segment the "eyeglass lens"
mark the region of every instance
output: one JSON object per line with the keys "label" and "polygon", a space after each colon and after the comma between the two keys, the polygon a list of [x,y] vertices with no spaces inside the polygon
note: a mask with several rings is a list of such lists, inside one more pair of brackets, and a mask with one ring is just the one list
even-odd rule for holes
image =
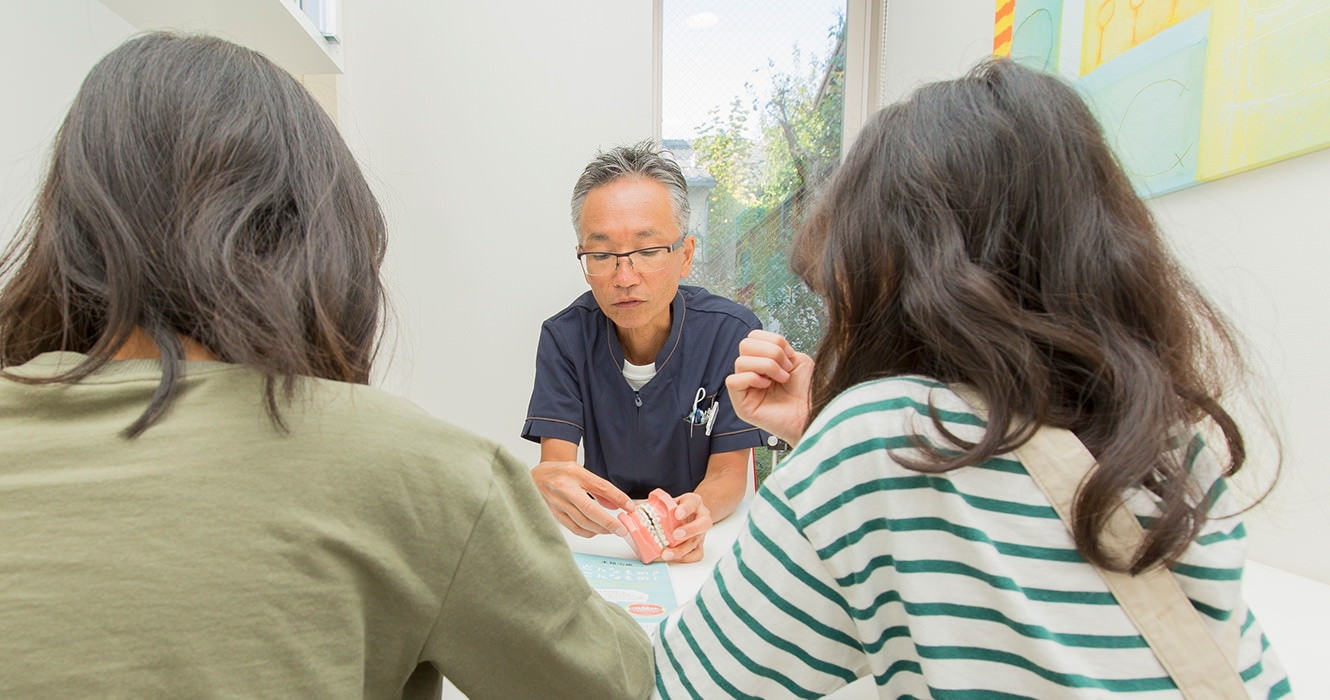
{"label": "eyeglass lens", "polygon": [[664,268],[668,261],[671,250],[670,246],[658,246],[622,254],[610,253],[583,253],[581,258],[585,273],[592,276],[599,276],[615,274],[620,258],[627,258],[633,270],[640,272],[648,272],[657,271]]}

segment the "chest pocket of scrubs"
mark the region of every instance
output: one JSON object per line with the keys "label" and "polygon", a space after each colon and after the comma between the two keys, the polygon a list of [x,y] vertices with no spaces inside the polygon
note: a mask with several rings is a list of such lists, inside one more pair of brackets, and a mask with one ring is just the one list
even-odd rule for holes
{"label": "chest pocket of scrubs", "polygon": [[680,449],[674,454],[685,457],[687,464],[676,464],[675,468],[685,472],[684,485],[678,493],[670,492],[676,497],[682,493],[692,491],[705,476],[709,460],[711,440],[706,433],[706,419],[713,414],[720,398],[719,392],[704,393],[700,399],[696,398],[696,387],[688,393],[682,406],[677,405],[672,439]]}
{"label": "chest pocket of scrubs", "polygon": [[690,440],[695,440],[700,436],[704,438],[708,437],[709,428],[714,424],[716,414],[719,409],[719,391],[708,394],[704,394],[692,404],[683,419],[684,428]]}

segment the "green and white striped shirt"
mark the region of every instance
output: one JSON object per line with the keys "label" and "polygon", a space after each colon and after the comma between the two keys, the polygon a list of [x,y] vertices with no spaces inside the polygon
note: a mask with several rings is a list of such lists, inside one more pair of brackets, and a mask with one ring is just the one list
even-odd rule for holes
{"label": "green and white striped shirt", "polygon": [[[932,404],[947,430],[968,441],[981,437],[985,423],[945,385],[917,377],[899,377],[860,384],[836,398],[815,420],[796,449],[761,487],[739,538],[695,599],[663,623],[655,646],[659,698],[703,697],[817,698],[863,676],[874,676],[881,697],[983,698],[1129,695],[1144,698],[1177,698],[1175,686],[1093,568],[1077,553],[1070,534],[1022,465],[1011,454],[941,474],[925,474],[902,467],[895,458],[919,454],[910,446],[915,438],[946,446],[928,414]],[[1273,698],[1291,694],[1287,676],[1239,592],[1245,554],[1245,530],[1237,516],[1212,518],[1173,569],[1180,584],[1217,638],[1232,615],[1242,623],[1238,667],[1252,697]],[[1216,516],[1239,511],[1211,451],[1197,434],[1183,448],[1194,477],[1209,490]],[[1152,497],[1142,491],[1128,505],[1145,524],[1157,510]]]}

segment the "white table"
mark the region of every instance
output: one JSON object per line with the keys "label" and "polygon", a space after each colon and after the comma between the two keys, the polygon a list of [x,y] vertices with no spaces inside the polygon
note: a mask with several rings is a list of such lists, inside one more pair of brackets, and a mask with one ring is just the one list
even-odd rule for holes
{"label": "white table", "polygon": [[[702,560],[692,563],[668,563],[669,572],[677,603],[681,604],[694,598],[700,588],[709,578],[718,560],[730,551],[742,528],[746,525],[748,512],[753,496],[750,492],[741,502],[735,513],[712,527],[704,542],[704,555]],[[601,535],[589,538],[580,537],[564,530],[564,536],[573,551],[594,555],[636,559],[633,551],[626,539],[613,535]],[[875,700],[878,696],[873,678],[867,677],[845,686],[826,698],[837,700]]]}
{"label": "white table", "polygon": [[[689,563],[669,563],[668,568],[676,600],[680,604],[692,599],[703,584],[709,577],[717,561],[730,550],[746,520],[752,497],[748,495],[742,500],[735,512],[724,520],[714,525],[707,535],[703,545],[703,557],[700,561]],[[613,535],[599,535],[585,539],[563,529],[564,536],[573,552],[629,559],[637,559],[627,539]]]}
{"label": "white table", "polygon": [[1326,631],[1330,626],[1330,583],[1315,580],[1254,561],[1248,560],[1243,579],[1243,594],[1288,673],[1294,694],[1301,698],[1330,698],[1330,668],[1326,663]]}
{"label": "white table", "polygon": [[[668,568],[677,604],[681,604],[695,597],[697,592],[706,581],[718,560],[729,551],[747,519],[747,514],[753,497],[750,492],[740,503],[734,514],[713,526],[703,544],[703,557],[700,561],[691,563],[669,563]],[[613,535],[601,535],[589,538],[583,538],[561,528],[566,540],[573,551],[589,554],[630,559],[637,559],[631,546],[626,539]],[[442,700],[465,700],[466,696],[445,678]]]}
{"label": "white table", "polygon": [[[1271,638],[1289,673],[1295,692],[1302,697],[1330,697],[1330,672],[1326,671],[1322,658],[1325,627],[1330,620],[1330,584],[1305,579],[1249,560],[1244,581],[1244,594]],[[693,598],[708,578],[717,561],[730,550],[746,520],[752,497],[748,495],[734,514],[714,526],[704,543],[704,558],[699,562],[683,564],[671,563],[668,567],[677,602],[682,603]],[[564,536],[573,551],[611,557],[636,558],[626,539],[611,535],[582,538],[564,530]],[[872,678],[862,678],[830,696],[838,700],[867,700],[878,697]],[[445,678],[444,700],[465,699]]]}

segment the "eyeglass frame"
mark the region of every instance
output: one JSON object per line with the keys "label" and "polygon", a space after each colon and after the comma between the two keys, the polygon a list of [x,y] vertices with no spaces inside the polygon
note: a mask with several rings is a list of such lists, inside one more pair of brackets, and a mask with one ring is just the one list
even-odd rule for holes
{"label": "eyeglass frame", "polygon": [[[672,244],[649,246],[621,253],[602,251],[587,251],[578,246],[576,255],[579,265],[586,276],[603,277],[617,273],[619,258],[627,258],[630,269],[637,271],[631,256],[648,250],[665,249],[664,254],[668,255],[680,249],[684,244],[686,237],[682,236]],[[604,255],[616,258],[613,270],[603,274],[593,274],[588,271],[585,259],[586,255]],[[665,268],[663,266],[654,270],[646,270],[646,272],[653,272]]]}

